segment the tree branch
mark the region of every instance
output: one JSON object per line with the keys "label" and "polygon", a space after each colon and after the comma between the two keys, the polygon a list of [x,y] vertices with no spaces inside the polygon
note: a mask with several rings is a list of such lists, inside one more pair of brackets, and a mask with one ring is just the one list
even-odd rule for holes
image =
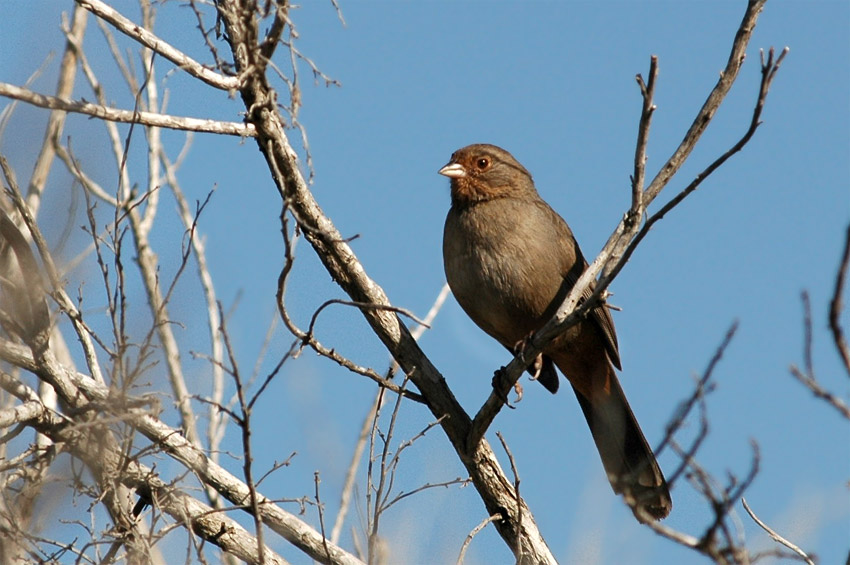
{"label": "tree branch", "polygon": [[225,122],[214,120],[174,116],[143,111],[133,111],[117,109],[81,101],[73,101],[62,98],[44,95],[6,83],[0,83],[0,96],[20,100],[39,107],[55,110],[83,114],[109,121],[124,123],[136,123],[144,125],[161,127],[170,129],[211,133],[243,137],[252,137],[256,135],[252,126],[234,122]]}
{"label": "tree branch", "polygon": [[235,77],[229,77],[218,74],[167,43],[145,28],[136,24],[105,3],[98,0],[76,0],[78,4],[110,24],[122,33],[166,58],[185,71],[213,87],[224,90],[232,91],[239,87],[239,80]]}

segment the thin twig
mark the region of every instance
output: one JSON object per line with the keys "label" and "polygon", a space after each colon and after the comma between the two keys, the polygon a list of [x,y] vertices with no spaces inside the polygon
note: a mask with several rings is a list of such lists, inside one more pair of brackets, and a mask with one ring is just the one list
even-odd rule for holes
{"label": "thin twig", "polygon": [[638,137],[635,150],[634,171],[631,179],[632,183],[632,210],[639,210],[643,208],[643,196],[646,161],[646,150],[648,142],[652,116],[656,108],[654,101],[655,86],[658,73],[658,57],[653,55],[650,61],[649,78],[646,84],[640,74],[636,75],[636,79],[640,88],[643,102],[638,131]]}
{"label": "thin twig", "polygon": [[[253,475],[253,460],[251,440],[252,430],[251,425],[252,409],[247,402],[242,380],[226,327],[221,304],[219,303],[219,317],[222,321],[220,331],[230,365],[230,373],[234,380],[240,408],[240,414],[237,422],[241,430],[243,457],[243,472],[249,495],[249,503],[254,522],[255,531],[259,561],[262,565],[265,558],[265,547],[263,541],[263,518],[260,508],[260,503]],[[325,551],[328,552],[323,533],[321,538],[325,544]]]}
{"label": "thin twig", "polygon": [[378,391],[363,421],[346,473],[340,497],[340,506],[331,533],[331,543],[337,543],[348,511],[355,483],[357,472],[375,415],[379,408],[379,403],[385,397]]}
{"label": "thin twig", "polygon": [[789,369],[792,375],[812,392],[816,397],[824,400],[841,414],[845,418],[850,420],[850,407],[845,401],[822,386],[818,381],[815,375],[813,359],[813,329],[810,299],[807,291],[803,291],[801,295],[804,311],[804,337],[803,352],[805,372],[800,370],[796,365],[792,364]]}
{"label": "thin twig", "polygon": [[426,483],[409,491],[402,491],[391,500],[388,501],[384,507],[384,510],[388,509],[398,502],[421,492],[437,488],[446,488],[450,486],[459,485],[461,488],[467,486],[470,482],[469,478],[456,477],[455,479],[434,483]]}
{"label": "thin twig", "polygon": [[704,398],[705,394],[711,391],[709,384],[715,368],[719,363],[737,331],[739,323],[736,319],[730,326],[709,362],[701,377],[697,382],[694,391],[691,396],[679,405],[670,421],[665,428],[665,436],[655,449],[654,453],[658,454],[662,452],[678,430],[682,428],[685,421],[697,402]]}
{"label": "thin twig", "polygon": [[[300,329],[291,318],[285,304],[285,298],[289,277],[295,263],[295,247],[298,240],[298,232],[294,231],[290,236],[287,213],[290,209],[285,199],[281,215],[281,232],[284,242],[284,263],[278,278],[278,287],[276,295],[276,302],[280,316],[286,327],[302,344],[311,347],[319,354],[330,359],[351,371],[371,379],[383,387],[397,394],[402,394],[413,400],[422,403],[426,402],[421,395],[409,390],[404,390],[395,383],[379,374],[371,368],[360,366],[332,349],[324,346],[310,334]],[[277,171],[274,176],[279,176],[281,172]],[[299,226],[303,225],[299,221]]]}
{"label": "thin twig", "polygon": [[[515,502],[518,508],[522,507],[523,503],[520,492],[520,484],[521,480],[518,471],[516,463],[512,453],[507,444],[501,432],[497,431],[496,434],[509,459],[510,464],[513,476],[514,476],[514,490]],[[522,525],[522,513],[519,513],[517,529],[521,529]],[[524,555],[521,551],[517,556],[517,562],[519,563],[523,562]]]}
{"label": "thin twig", "polygon": [[315,498],[320,525],[320,531],[322,536],[322,540],[328,562],[332,562],[332,558],[328,546],[328,541],[325,533],[324,518],[323,506],[320,500],[319,493],[320,476],[318,471],[314,471]]}
{"label": "thin twig", "polygon": [[312,317],[306,333],[308,336],[312,337],[315,324],[320,313],[327,307],[334,304],[338,304],[356,307],[363,309],[376,309],[394,312],[401,314],[413,320],[418,324],[427,328],[428,324],[416,317],[413,313],[406,309],[392,306],[351,301],[339,299],[329,299],[317,308]]}
{"label": "thin twig", "polygon": [[275,472],[279,469],[290,465],[292,460],[298,453],[294,451],[284,460],[279,462],[275,461],[271,468],[258,479],[256,483],[258,488],[264,480]]}
{"label": "thin twig", "polygon": [[457,565],[462,565],[464,561],[466,552],[474,537],[490,523],[503,519],[500,514],[496,514],[489,516],[480,522],[467,536],[461,547],[458,558],[456,562]]}
{"label": "thin twig", "polygon": [[850,266],[850,225],[848,225],[845,236],[844,247],[840,264],[836,278],[835,287],[831,301],[830,300],[829,322],[835,344],[842,359],[846,370],[850,377],[850,349],[844,337],[843,330],[840,323],[840,315],[843,309],[843,300],[844,288],[848,270]]}
{"label": "thin twig", "polygon": [[741,497],[742,504],[748,514],[773,540],[790,549],[798,555],[809,565],[815,565],[813,560],[800,548],[779,534],[760,519],[749,506],[745,498]]}
{"label": "thin twig", "polygon": [[[207,327],[209,334],[211,353],[211,358],[221,364],[223,358],[223,348],[220,330],[221,325],[214,282],[207,263],[205,244],[202,237],[195,236],[188,239],[194,253],[198,277],[206,304]],[[213,363],[211,385],[209,419],[206,432],[208,448],[212,459],[218,463],[218,448],[223,437],[226,422],[217,408],[223,401],[224,382],[223,371],[219,365]],[[166,180],[177,203],[179,215],[186,233],[194,233],[194,228],[199,216],[201,204],[197,201],[195,213],[193,214],[178,181],[176,173],[183,154],[172,164],[163,148],[158,155],[163,163]],[[213,489],[207,489],[213,506],[217,506],[218,497]],[[207,194],[205,201],[209,201],[215,188]]]}
{"label": "thin twig", "polygon": [[[348,510],[357,472],[375,414],[378,409],[378,404],[384,397],[379,389],[364,418],[346,474],[340,498],[340,507],[331,534],[331,541],[337,544]],[[450,292],[450,288],[445,282],[424,319],[422,324],[417,325],[411,332],[412,337],[416,340],[429,328],[442,307]],[[397,363],[393,358],[384,378],[389,382],[399,367]]]}
{"label": "thin twig", "polygon": [[[371,515],[367,517],[372,521],[369,528],[368,547],[368,556],[370,564],[377,558],[379,522],[383,512],[385,503],[390,494],[395,476],[396,467],[393,463],[397,461],[396,457],[390,458],[389,453],[393,436],[395,432],[397,419],[400,412],[402,396],[397,395],[386,434],[381,434],[383,445],[381,452],[378,479],[375,489],[375,503]],[[401,387],[405,388],[409,381],[406,376]],[[375,430],[380,433],[376,420]]]}

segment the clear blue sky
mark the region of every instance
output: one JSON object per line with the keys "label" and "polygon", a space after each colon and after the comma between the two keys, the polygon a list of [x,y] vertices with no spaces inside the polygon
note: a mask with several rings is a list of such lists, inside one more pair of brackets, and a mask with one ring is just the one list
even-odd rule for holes
{"label": "clear blue sky", "polygon": [[[361,236],[351,244],[366,268],[395,304],[424,316],[444,281],[441,254],[442,223],[449,204],[447,180],[435,174],[455,149],[473,142],[495,143],[511,151],[533,174],[540,193],[571,225],[587,256],[594,256],[627,208],[640,98],[633,76],[648,70],[650,54],[658,55],[660,71],[647,171],[654,174],[681,139],[725,63],[745,2],[370,2],[340,1],[347,25],[342,27],[330,3],[310,0],[291,14],[300,34],[298,48],[342,87],[327,87],[301,66],[302,113],[315,165],[315,196],[345,236]],[[750,144],[654,229],[612,286],[623,365],[622,382],[650,443],[656,443],[678,402],[689,393],[734,319],[741,324],[715,375],[717,390],[707,399],[712,430],[698,459],[718,477],[747,474],[753,438],[761,448],[761,472],[746,497],[764,521],[828,564],[846,560],[850,527],[850,436],[848,424],[791,378],[788,365],[802,362],[803,329],[800,291],[808,289],[813,303],[815,369],[823,383],[847,400],[848,383],[825,327],[844,229],[850,217],[850,3],[771,0],[758,22],[740,78],[689,162],[657,201],[664,202],[746,131],[759,81],[758,48],[791,48],[767,101],[762,125]],[[502,411],[490,430],[506,435],[522,477],[521,490],[554,554],[563,563],[699,563],[703,560],[642,528],[609,489],[576,401],[567,389],[554,397],[528,381],[518,409]],[[253,141],[197,135],[180,177],[189,197],[202,200],[215,184],[218,188],[201,221],[220,298],[235,309],[229,324],[243,369],[250,372],[273,314],[273,295],[282,260],[278,196]],[[319,469],[328,516],[334,516],[345,466],[373,389],[370,383],[306,352],[279,376],[257,409],[260,469],[297,451],[293,464],[269,478],[262,489],[268,496],[292,498],[312,493],[313,472]],[[485,517],[483,506],[471,488],[423,492],[389,511],[383,530],[398,563],[453,562],[467,532]],[[489,393],[492,370],[508,362],[510,355],[473,325],[451,298],[421,343],[467,410],[474,413]],[[71,3],[5,3],[0,4],[0,80],[20,85],[50,50],[61,50],[58,13]],[[337,305],[319,319],[318,337],[360,363],[383,370],[387,354],[356,312]],[[402,459],[400,490],[451,479],[464,472],[440,431],[435,429]],[[239,121],[242,103],[198,85],[178,73],[168,79],[170,113]],[[301,325],[327,299],[341,296],[304,241],[288,299]],[[26,178],[42,132],[42,113],[20,107],[0,145]],[[160,8],[158,33],[207,62],[190,9],[171,2]],[[206,350],[197,286],[193,282],[181,286],[171,314],[185,325],[178,336],[185,349]],[[98,125],[76,117],[67,128],[79,156],[104,184],[114,183],[114,167],[102,162],[103,148],[81,135],[102,135]],[[678,483],[668,525],[699,536],[710,511],[687,484]],[[180,249],[169,200],[165,199],[157,235],[164,277],[173,274]],[[512,556],[491,527],[473,541],[468,563],[509,563]],[[67,176],[55,171],[46,215],[55,215],[57,237],[67,213]],[[102,49],[90,53],[117,107],[132,108],[126,89],[117,82]],[[402,408],[397,438],[405,440],[432,420],[426,409],[411,403]],[[737,505],[750,548],[774,547]],[[207,393],[205,362],[188,359],[199,395]],[[55,85],[55,60],[33,87],[46,93]],[[291,341],[278,329],[265,370]],[[92,22],[86,45],[104,44]],[[678,460],[666,452],[659,462],[670,473]],[[296,562],[304,561],[279,541],[274,547]],[[138,22],[138,11],[122,1],[123,12]],[[178,149],[183,136],[169,134],[170,147]],[[82,86],[74,95],[93,99]],[[228,447],[239,449],[235,432]]]}

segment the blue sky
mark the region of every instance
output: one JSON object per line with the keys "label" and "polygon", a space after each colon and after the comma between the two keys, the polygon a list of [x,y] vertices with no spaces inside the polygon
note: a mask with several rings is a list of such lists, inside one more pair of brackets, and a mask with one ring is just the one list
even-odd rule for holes
{"label": "blue sky", "polygon": [[[650,54],[658,55],[660,69],[647,172],[652,175],[674,150],[724,66],[745,2],[420,2],[341,2],[346,26],[341,25],[330,2],[308,2],[291,13],[300,35],[297,47],[342,87],[314,83],[307,67],[300,67],[304,103],[299,119],[307,130],[315,169],[315,197],[345,236],[360,235],[351,245],[365,267],[396,305],[424,316],[444,282],[441,254],[442,224],[449,204],[447,180],[435,173],[456,148],[478,141],[506,147],[534,176],[539,192],[570,224],[587,256],[594,257],[629,205],[629,184],[641,99],[633,77],[648,70]],[[823,383],[847,400],[849,386],[827,331],[826,313],[850,210],[850,10],[847,2],[771,0],[760,18],[738,81],[689,161],[657,201],[655,210],[745,132],[757,96],[760,48],[792,48],[769,94],[762,125],[751,142],[655,228],[611,287],[624,370],[620,378],[650,443],[654,444],[735,319],[741,326],[715,373],[717,388],[707,401],[712,430],[699,459],[719,479],[748,472],[751,438],[761,449],[761,472],[746,497],[761,518],[827,564],[846,559],[850,524],[850,434],[846,423],[791,378],[788,365],[803,363],[802,289],[810,292],[813,308],[815,368]],[[698,563],[704,561],[638,525],[609,489],[582,416],[571,394],[552,395],[526,381],[524,401],[500,414],[490,430],[505,434],[522,476],[521,490],[553,552],[562,563]],[[244,371],[251,370],[274,312],[274,290],[282,259],[278,195],[253,141],[197,135],[180,176],[185,192],[195,201],[218,187],[200,223],[220,298],[233,313],[228,324]],[[312,492],[313,471],[322,472],[323,498],[332,517],[354,439],[374,391],[372,384],[306,352],[279,376],[257,408],[258,465],[261,469],[297,450],[293,463],[264,482],[267,495],[292,498]],[[398,562],[453,561],[467,533],[486,516],[472,488],[419,493],[388,512],[383,531]],[[509,355],[470,322],[451,298],[420,342],[468,411],[473,413],[488,395],[492,371],[510,360]],[[21,85],[50,49],[60,51],[59,13],[71,4],[13,2],[0,4],[0,80]],[[319,317],[319,339],[364,365],[385,369],[388,355],[357,312],[337,305]],[[463,470],[440,430],[433,430],[402,459],[400,489],[459,477]],[[167,78],[171,114],[239,121],[242,104],[175,73]],[[316,306],[341,294],[304,241],[288,298],[297,320],[305,327]],[[0,148],[27,177],[46,114],[20,106],[0,143]],[[66,128],[83,163],[105,184],[114,183],[114,168],[103,158],[102,129],[78,116]],[[189,279],[178,287],[171,314],[185,325],[178,336],[185,350],[206,351],[197,284]],[[161,5],[157,33],[207,62],[191,12],[177,2]],[[673,491],[674,509],[666,524],[698,536],[709,519],[709,508],[681,481]],[[165,278],[173,275],[180,254],[180,233],[166,198],[155,236]],[[86,44],[116,107],[133,107],[108,61],[99,32],[91,21]],[[68,178],[56,167],[43,217],[60,234],[68,211]],[[512,556],[490,527],[472,542],[468,563],[508,563]],[[410,438],[432,419],[419,405],[404,404],[396,438]],[[737,505],[752,548],[773,547]],[[186,357],[199,394],[206,393],[208,365]],[[267,371],[292,340],[278,329],[263,369]],[[55,83],[56,59],[32,87],[48,93]],[[659,460],[668,474],[678,461],[667,452]],[[184,136],[168,133],[165,141],[177,152]],[[304,562],[281,541],[274,546],[295,562]],[[79,234],[69,243],[68,258],[86,242]],[[124,2],[115,4],[137,22],[138,10]],[[95,274],[84,268],[70,275],[72,282]],[[228,448],[238,450],[238,434],[232,433]],[[92,317],[103,300],[93,295]],[[93,98],[81,85],[74,96]]]}

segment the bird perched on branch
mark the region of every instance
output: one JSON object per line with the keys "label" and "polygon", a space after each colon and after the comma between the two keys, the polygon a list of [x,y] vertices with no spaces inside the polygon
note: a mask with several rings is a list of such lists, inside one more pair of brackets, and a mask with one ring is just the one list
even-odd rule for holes
{"label": "bird perched on branch", "polygon": [[[511,351],[516,351],[530,335],[544,325],[554,314],[587,265],[569,226],[538,194],[530,173],[508,152],[494,145],[476,144],[457,150],[439,173],[451,179],[451,205],[444,228],[443,251],[445,272],[449,286],[461,307],[479,327]],[[547,346],[533,369],[540,383],[554,394],[560,384],[554,366],[558,367],[573,387],[614,491],[623,495],[639,520],[662,519],[670,513],[672,503],[666,481],[627,401],[613,367],[621,368],[614,325],[607,307],[600,305]]]}

